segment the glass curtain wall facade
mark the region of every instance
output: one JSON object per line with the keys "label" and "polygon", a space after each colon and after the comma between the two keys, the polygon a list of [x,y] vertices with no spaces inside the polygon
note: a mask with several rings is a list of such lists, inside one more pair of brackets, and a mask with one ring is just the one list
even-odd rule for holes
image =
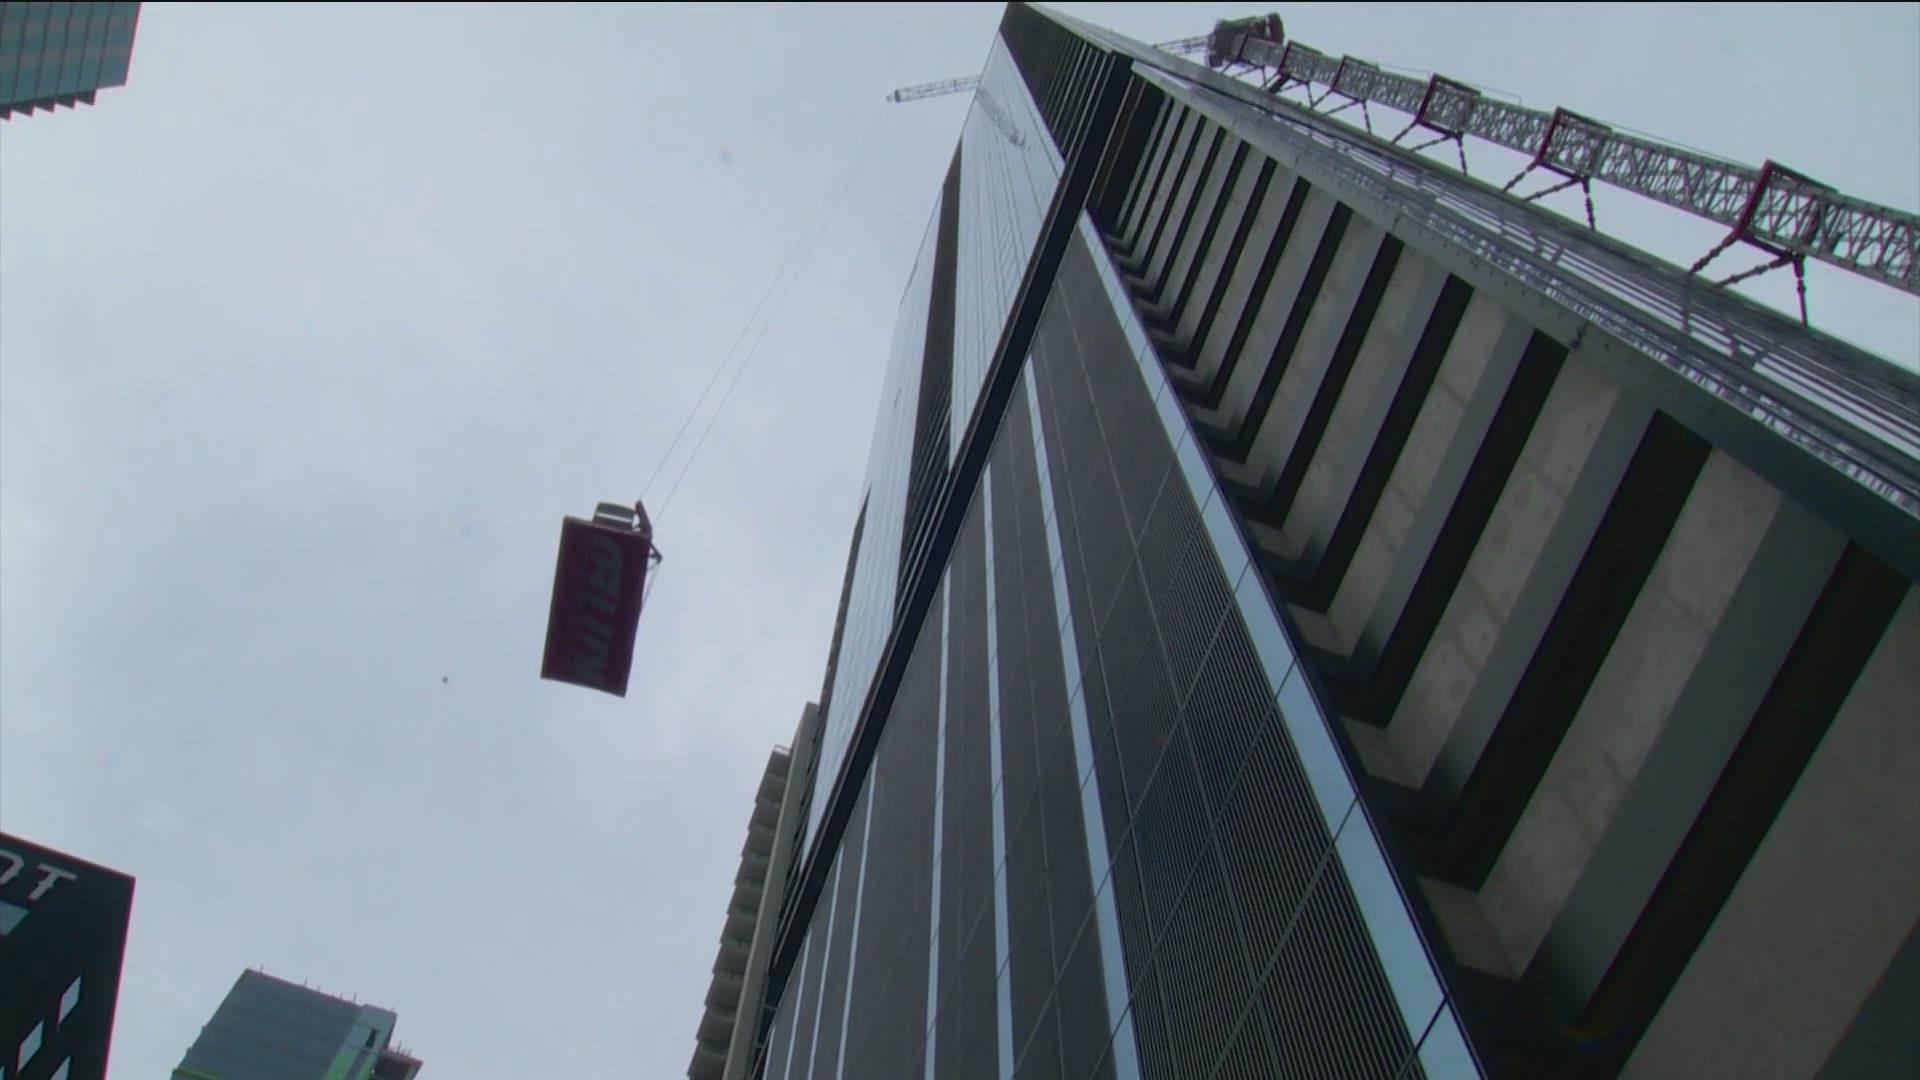
{"label": "glass curtain wall facade", "polygon": [[390,1010],[352,1002],[254,970],[244,971],[172,1074],[174,1080],[413,1080],[421,1062],[390,1044],[398,1016]]}
{"label": "glass curtain wall facade", "polygon": [[[1060,175],[1061,157],[1034,108],[1004,43],[996,40],[966,121],[952,171],[929,226],[903,302],[882,397],[882,414],[869,464],[868,512],[888,526],[874,530],[857,552],[845,639],[836,644],[835,678],[827,688],[820,775],[832,778],[842,762],[884,646],[907,563],[924,543],[932,493],[945,481],[971,421],[996,346]],[[815,802],[809,824],[811,834],[824,807]],[[936,277],[944,287],[934,303]]]}
{"label": "glass curtain wall facade", "polygon": [[35,111],[93,103],[97,89],[126,85],[140,6],[138,2],[32,2],[9,0],[0,4],[0,120]]}
{"label": "glass curtain wall facade", "polygon": [[[1919,974],[1920,871],[1870,885],[1920,832],[1912,725],[1901,720],[1920,668],[1918,385],[1885,364],[1640,255],[1219,75],[1046,11],[1009,6],[905,294],[823,703],[818,754],[769,968],[751,1075],[766,1077],[1380,1077],[1898,1074],[1902,1014]],[[1864,817],[1881,825],[1869,851],[1831,842]],[[1848,925],[1848,949],[1823,953],[1809,927]],[[1804,951],[1791,969],[1767,969],[1765,941]],[[1756,1044],[1744,1009],[1767,1016],[1780,1038]]]}
{"label": "glass curtain wall facade", "polygon": [[134,885],[132,877],[0,832],[0,1080],[78,1080],[106,1075]]}
{"label": "glass curtain wall facade", "polygon": [[[762,1050],[764,1076],[1160,1076],[1172,1061],[1222,1058],[1230,1071],[1274,1062],[1254,959],[1265,943],[1243,941],[1233,881],[1250,882],[1246,843],[1216,838],[1211,807],[1229,811],[1222,828],[1257,833],[1275,804],[1288,812],[1297,896],[1260,903],[1301,906],[1327,927],[1326,953],[1266,983],[1266,999],[1286,994],[1288,979],[1352,978],[1351,1007],[1301,1036],[1334,1037],[1344,1029],[1399,1070],[1433,1028],[1450,1026],[1435,977],[1323,726],[1302,757],[1273,703],[1277,689],[1304,701],[1306,689],[1237,533],[1221,530],[1211,476],[1195,463],[1184,420],[1158,403],[1167,385],[1085,206],[1059,198],[1073,152],[1100,137],[1088,130],[1123,61],[1018,7],[993,49],[903,303],[870,470],[866,515],[827,707],[807,846],[838,845],[796,946]],[[892,683],[887,723],[839,829],[822,829],[869,706],[887,647],[905,659]],[[960,521],[950,538],[929,537],[932,505],[908,511],[914,436],[943,427],[936,489]],[[930,292],[951,275],[950,344],[929,348]],[[945,402],[919,394],[935,358],[947,366]],[[1025,320],[1029,356],[1007,357],[1011,325]],[[1400,970],[1392,978],[1367,941],[1381,934]],[[915,572],[938,584],[917,606],[905,579]],[[1082,153],[1078,199],[1083,205],[1098,149]],[[1230,717],[1230,725],[1183,723],[1187,708]],[[960,460],[970,439],[985,466]],[[1048,280],[1031,278],[1050,247]],[[1329,862],[1338,842],[1354,869]],[[917,610],[912,641],[897,640]]]}

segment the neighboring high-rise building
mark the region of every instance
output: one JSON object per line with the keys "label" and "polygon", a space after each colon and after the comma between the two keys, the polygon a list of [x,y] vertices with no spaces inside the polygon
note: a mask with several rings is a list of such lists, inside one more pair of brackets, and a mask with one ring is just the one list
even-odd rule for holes
{"label": "neighboring high-rise building", "polygon": [[141,5],[137,2],[26,2],[6,0],[0,3],[0,120],[35,111],[93,103],[97,90],[125,85]]}
{"label": "neighboring high-rise building", "polygon": [[[729,904],[688,1074],[690,1080],[739,1080],[750,1057],[751,1044],[761,1017],[756,1005],[763,999],[766,966],[777,922],[778,904],[793,848],[791,827],[798,810],[801,785],[794,783],[794,753],[787,747],[774,748],[759,784]],[[795,741],[797,747],[809,744],[817,713],[815,705],[806,706]]]}
{"label": "neighboring high-rise building", "polygon": [[[1872,355],[1459,171],[1348,124],[1252,85],[1050,12],[1016,3],[1006,9],[903,300],[816,727],[794,743],[788,873],[769,875],[764,990],[726,1064],[727,1078],[1296,1078],[1920,1076],[1911,1024],[1920,990],[1920,516],[1920,380]],[[1912,216],[1836,198],[1786,240],[1912,291]],[[1485,101],[1495,121],[1544,125],[1541,159],[1575,173],[1556,139],[1579,136],[1594,179],[1653,188],[1660,153],[1590,121]],[[1688,177],[1725,174],[1743,232],[1810,189],[1694,155]],[[1443,138],[1479,123],[1470,89],[1438,77],[1403,102]],[[1330,61],[1321,74],[1351,101],[1400,75]],[[1846,214],[1888,226],[1874,252],[1826,238]],[[1257,31],[1280,53],[1277,19]]]}
{"label": "neighboring high-rise building", "polygon": [[172,1075],[174,1080],[413,1080],[422,1062],[392,1042],[397,1016],[393,1011],[351,1001],[250,969],[243,972]]}
{"label": "neighboring high-rise building", "polygon": [[105,1076],[134,885],[131,877],[0,832],[0,1076],[8,1080],[90,1080]]}

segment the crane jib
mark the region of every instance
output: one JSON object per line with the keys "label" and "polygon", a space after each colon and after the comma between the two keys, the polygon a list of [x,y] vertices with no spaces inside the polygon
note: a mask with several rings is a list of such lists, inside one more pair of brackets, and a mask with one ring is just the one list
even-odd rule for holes
{"label": "crane jib", "polygon": [[[1277,14],[1220,21],[1209,35],[1159,43],[1153,48],[1176,55],[1204,54],[1206,66],[1232,74],[1258,76],[1260,86],[1274,95],[1294,85],[1319,92],[1302,106],[1316,111],[1331,96],[1342,100],[1328,114],[1355,104],[1391,107],[1412,117],[1395,142],[1418,126],[1457,146],[1465,165],[1464,136],[1482,139],[1533,157],[1529,170],[1542,167],[1564,179],[1552,191],[1577,183],[1588,191],[1588,222],[1593,225],[1590,185],[1596,181],[1731,228],[1726,238],[1692,268],[1696,273],[1731,244],[1743,241],[1775,257],[1764,269],[1791,264],[1799,276],[1808,258],[1913,294],[1920,294],[1920,215],[1851,197],[1770,161],[1757,168],[1619,130],[1561,109],[1541,110],[1506,101],[1444,76],[1415,77],[1354,57],[1336,58],[1288,37]],[[887,98],[901,104],[975,89],[978,76],[901,88]],[[1726,286],[1759,271],[1749,271],[1718,283]]]}

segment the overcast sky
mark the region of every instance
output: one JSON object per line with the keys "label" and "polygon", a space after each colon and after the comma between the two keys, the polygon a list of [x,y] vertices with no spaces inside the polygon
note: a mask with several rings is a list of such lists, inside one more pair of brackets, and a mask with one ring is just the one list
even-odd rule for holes
{"label": "overcast sky", "polygon": [[[102,92],[97,106],[10,121],[0,131],[0,818],[8,830],[138,877],[113,1058],[114,1080],[165,1076],[245,965],[393,1008],[430,1078],[672,1077],[685,1071],[758,774],[820,683],[894,313],[969,99],[884,105],[890,88],[978,71],[1000,7],[332,7],[147,4],[127,87]],[[1875,7],[1286,6],[1287,30],[1317,48],[1445,73],[1755,163],[1771,156],[1862,198],[1920,207],[1920,5]],[[658,530],[666,559],[641,628],[630,695],[622,701],[536,678],[560,516],[634,497],[797,239],[852,163],[852,183]],[[1816,273],[1814,321],[1911,367],[1920,346],[1913,298]],[[1247,6],[1068,4],[1066,10],[1148,41],[1196,34]],[[1689,259],[1717,237],[1675,229],[1671,258]],[[1603,191],[1602,224],[1640,219]]]}

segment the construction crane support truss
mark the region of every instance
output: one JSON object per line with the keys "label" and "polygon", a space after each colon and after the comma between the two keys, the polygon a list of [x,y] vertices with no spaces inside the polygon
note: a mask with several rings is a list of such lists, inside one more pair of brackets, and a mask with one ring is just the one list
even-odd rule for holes
{"label": "construction crane support truss", "polygon": [[897,89],[889,94],[887,100],[894,103],[906,103],[975,89],[979,81],[979,76],[968,76]]}
{"label": "construction crane support truss", "polygon": [[[1806,320],[1804,262],[1811,258],[1920,296],[1920,216],[1854,198],[1769,160],[1757,169],[1622,131],[1565,109],[1541,110],[1494,98],[1464,83],[1438,75],[1425,78],[1394,72],[1356,57],[1333,58],[1297,41],[1286,41],[1276,15],[1218,23],[1211,34],[1162,43],[1156,48],[1179,55],[1204,54],[1209,67],[1246,74],[1257,71],[1264,89],[1275,94],[1296,85],[1306,88],[1308,106],[1316,109],[1332,95],[1343,99],[1328,115],[1359,105],[1367,132],[1374,132],[1370,104],[1384,104],[1413,118],[1392,140],[1395,144],[1419,127],[1436,136],[1410,149],[1419,150],[1447,140],[1456,144],[1463,173],[1467,168],[1464,136],[1471,135],[1530,156],[1532,162],[1504,186],[1509,191],[1537,168],[1559,175],[1561,181],[1523,198],[1528,202],[1578,184],[1586,197],[1587,223],[1595,226],[1591,182],[1597,180],[1729,227],[1729,234],[1690,268],[1695,274],[1735,243],[1745,242],[1771,255],[1771,261],[1720,281],[1727,285],[1787,264],[1798,276],[1802,319]],[[899,104],[971,90],[979,78],[965,77],[895,90],[888,99]]]}
{"label": "construction crane support truss", "polygon": [[1333,94],[1362,105],[1380,103],[1414,116],[1412,123],[1455,141],[1469,134],[1531,156],[1534,162],[1506,186],[1510,188],[1534,168],[1544,168],[1566,179],[1552,191],[1578,183],[1588,190],[1589,225],[1592,221],[1589,181],[1598,180],[1730,227],[1729,237],[1693,267],[1696,272],[1734,242],[1745,241],[1775,256],[1761,270],[1815,259],[1920,296],[1920,216],[1853,198],[1771,161],[1757,169],[1620,131],[1562,108],[1544,111],[1492,98],[1466,85],[1437,75],[1424,79],[1389,71],[1357,58],[1334,59],[1299,42],[1282,43],[1243,33],[1233,54],[1241,63],[1273,72],[1264,87],[1275,94],[1293,85],[1326,88],[1310,106]]}

